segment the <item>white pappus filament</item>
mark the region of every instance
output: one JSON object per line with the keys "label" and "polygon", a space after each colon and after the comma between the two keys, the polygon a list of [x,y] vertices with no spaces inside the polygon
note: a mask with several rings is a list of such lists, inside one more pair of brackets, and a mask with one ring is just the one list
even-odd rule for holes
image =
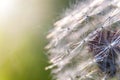
{"label": "white pappus filament", "polygon": [[[91,80],[89,79],[96,80],[101,80],[103,79],[112,80],[112,78],[119,80],[120,72],[118,67],[120,66],[120,57],[119,53],[120,43],[120,34],[118,30],[120,30],[120,0],[78,0],[76,4],[74,4],[73,8],[65,11],[65,16],[61,18],[61,19],[54,23],[55,28],[47,35],[48,40],[49,38],[49,43],[46,47],[48,50],[48,54],[49,62],[53,64],[45,68],[48,69],[52,69],[53,78],[56,80],[87,80],[85,79]],[[118,65],[116,66],[112,66],[113,64]],[[110,61],[112,60],[113,62]]]}

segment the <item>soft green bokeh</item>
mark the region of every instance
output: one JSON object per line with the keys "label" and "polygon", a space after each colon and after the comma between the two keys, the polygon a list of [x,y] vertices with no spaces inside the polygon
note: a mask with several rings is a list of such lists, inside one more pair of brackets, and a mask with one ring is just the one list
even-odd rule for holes
{"label": "soft green bokeh", "polygon": [[[50,71],[45,71],[45,67],[49,65],[47,63],[48,61],[46,55],[45,57],[46,50],[44,50],[45,44],[46,46],[48,42],[46,39],[46,35],[48,34],[49,28],[50,30],[53,26],[53,22],[54,22],[60,17],[58,17],[62,12],[65,9],[62,9],[66,6],[68,6],[68,1],[71,1],[69,0],[11,0],[11,1],[15,2],[14,7],[13,5],[11,10],[11,8],[8,8],[8,11],[3,8],[3,10],[0,10],[2,12],[0,15],[0,80],[51,80],[51,78]],[[4,8],[6,9],[8,7]]]}

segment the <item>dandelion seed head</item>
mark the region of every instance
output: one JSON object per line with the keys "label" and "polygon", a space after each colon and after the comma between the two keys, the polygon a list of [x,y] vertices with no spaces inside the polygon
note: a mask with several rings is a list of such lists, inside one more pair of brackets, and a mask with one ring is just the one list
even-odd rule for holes
{"label": "dandelion seed head", "polygon": [[97,33],[95,38],[91,41],[88,42],[88,44],[90,48],[90,49],[93,53],[94,57],[95,58],[97,63],[98,63],[99,68],[104,72],[110,76],[114,76],[116,73],[116,69],[117,71],[116,67],[117,67],[116,63],[117,55],[120,54],[120,34],[119,32],[104,30],[101,31]]}
{"label": "dandelion seed head", "polygon": [[53,78],[56,80],[107,80],[105,79],[111,80],[114,76],[116,80],[120,80],[120,32],[117,30],[120,30],[120,8],[119,3],[120,5],[120,0],[79,0],[75,3],[73,3],[73,7],[68,8],[61,19],[55,22],[54,25],[55,26],[48,35],[47,38],[49,39],[49,43],[46,47],[48,50],[48,55],[49,61],[52,65],[49,66],[45,69],[52,69],[51,73],[53,74]]}

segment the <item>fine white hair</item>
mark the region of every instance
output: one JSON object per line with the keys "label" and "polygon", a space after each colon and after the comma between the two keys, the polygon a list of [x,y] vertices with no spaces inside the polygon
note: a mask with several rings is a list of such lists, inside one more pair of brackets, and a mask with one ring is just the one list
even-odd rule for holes
{"label": "fine white hair", "polygon": [[[56,80],[92,80],[90,79],[97,80],[104,80],[106,79],[106,75],[100,74],[98,69],[96,63],[95,59],[94,59],[88,50],[87,45],[86,47],[87,42],[95,37],[97,33],[103,29],[107,29],[111,28],[116,27],[119,29],[120,25],[120,0],[80,0],[75,2],[77,3],[72,5],[74,6],[69,8],[71,9],[67,9],[62,18],[53,24],[55,26],[47,36],[47,39],[49,39],[49,43],[46,47],[47,50],[48,48],[48,53],[47,53],[49,60],[49,62],[53,65],[51,65],[45,68],[48,69],[54,68],[52,70],[53,78]],[[118,73],[115,78],[119,80],[120,78]],[[117,62],[120,64],[120,59],[119,57]],[[117,43],[115,43],[110,44],[113,45]]]}

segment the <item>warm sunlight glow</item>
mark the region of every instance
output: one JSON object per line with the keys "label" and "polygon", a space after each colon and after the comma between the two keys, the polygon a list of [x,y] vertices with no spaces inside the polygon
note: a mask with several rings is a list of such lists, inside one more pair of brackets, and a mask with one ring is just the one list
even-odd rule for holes
{"label": "warm sunlight glow", "polygon": [[12,14],[10,13],[14,11],[13,10],[15,6],[14,7],[15,4],[13,0],[0,0],[0,15],[3,16],[9,16],[7,15]]}
{"label": "warm sunlight glow", "polygon": [[[44,67],[44,64],[41,64],[41,58],[44,59],[43,55],[44,51],[42,50],[43,46],[44,42],[45,44],[44,37],[40,34],[45,33],[46,35],[46,29],[48,29],[49,25],[48,26],[49,21],[52,17],[53,9],[52,10],[53,5],[51,1],[54,1],[52,0],[0,0],[0,80],[48,80],[46,79],[42,79],[41,76],[45,77],[40,73],[42,72],[41,68]],[[46,21],[47,19],[47,23]]]}

